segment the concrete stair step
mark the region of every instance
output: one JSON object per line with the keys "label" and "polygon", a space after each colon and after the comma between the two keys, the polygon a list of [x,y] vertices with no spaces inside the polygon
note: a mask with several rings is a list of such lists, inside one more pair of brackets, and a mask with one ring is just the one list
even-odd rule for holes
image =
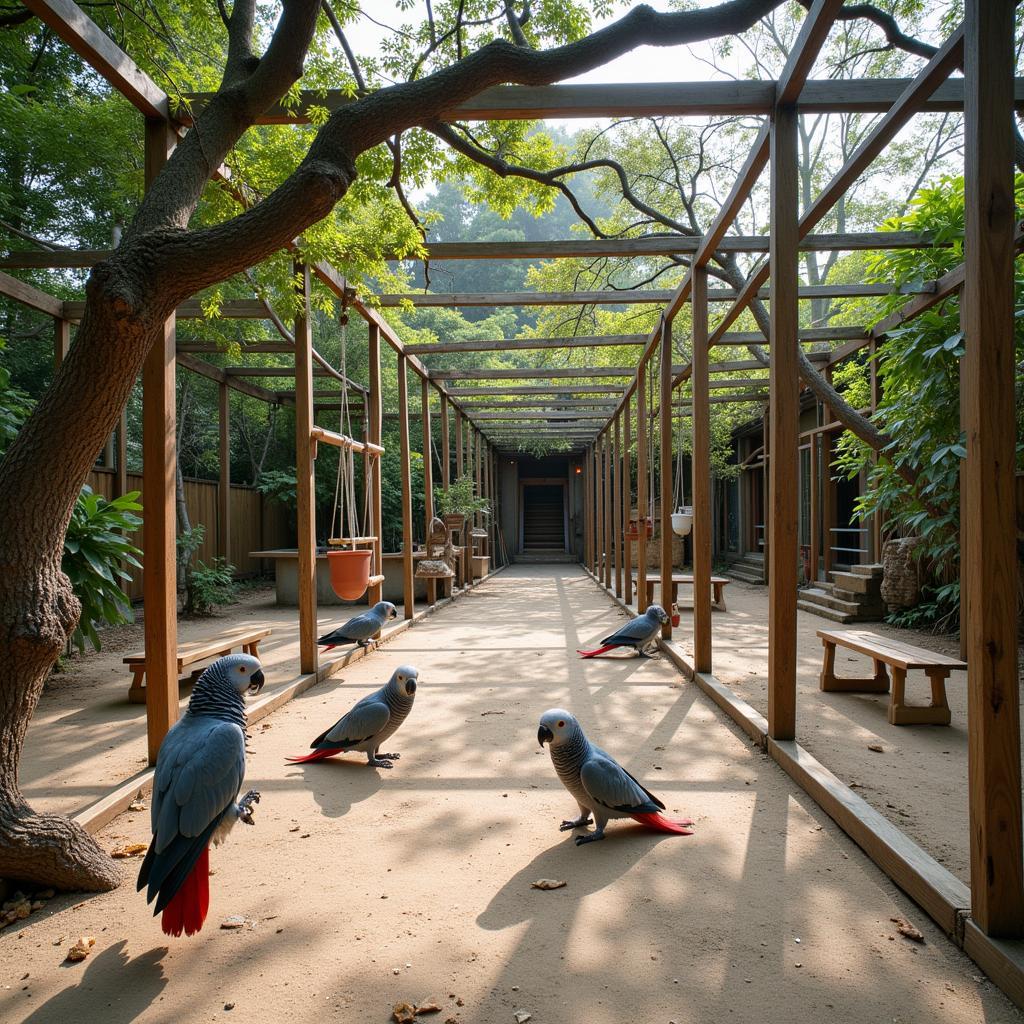
{"label": "concrete stair step", "polygon": [[865,576],[878,576],[880,579],[883,573],[883,568],[882,564],[876,563],[871,564],[855,565],[850,568],[853,574]]}
{"label": "concrete stair step", "polygon": [[868,575],[863,573],[849,572],[832,572],[833,593],[843,592],[863,596],[871,596],[876,598],[880,593],[882,578],[881,574],[875,575]]}
{"label": "concrete stair step", "polygon": [[844,613],[821,605],[812,601],[808,601],[798,598],[797,605],[798,609],[841,624],[847,624],[858,620],[856,616]]}
{"label": "concrete stair step", "polygon": [[727,571],[732,578],[755,585],[763,585],[764,581],[761,568],[755,568],[745,565],[741,562],[736,562],[731,565]]}

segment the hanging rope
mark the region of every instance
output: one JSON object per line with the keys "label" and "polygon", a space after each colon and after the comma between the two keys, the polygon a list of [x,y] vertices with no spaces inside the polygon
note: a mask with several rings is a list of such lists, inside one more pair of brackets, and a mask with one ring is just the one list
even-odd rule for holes
{"label": "hanging rope", "polygon": [[684,444],[685,438],[684,423],[685,417],[681,414],[678,418],[679,430],[676,455],[676,478],[674,492],[674,497],[676,508],[681,509],[685,507],[684,468]]}
{"label": "hanging rope", "polygon": [[[355,489],[355,453],[349,448],[340,448],[339,451],[335,493],[331,524],[331,535],[338,536],[334,531],[336,521],[340,532],[347,527],[351,547],[356,547],[351,539],[361,535],[357,513]],[[342,385],[339,418],[339,432],[347,437],[352,437],[348,390],[347,359],[347,333],[348,321],[347,300],[343,299],[342,312],[340,318],[341,331],[340,340],[340,373],[342,377]]]}

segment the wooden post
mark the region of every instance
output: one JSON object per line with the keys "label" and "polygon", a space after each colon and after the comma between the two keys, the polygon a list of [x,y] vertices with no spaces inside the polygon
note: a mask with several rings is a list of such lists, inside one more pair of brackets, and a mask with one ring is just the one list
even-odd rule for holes
{"label": "wooden post", "polygon": [[[672,449],[673,431],[672,422],[672,326],[667,320],[662,320],[659,374],[660,496],[661,515],[660,520],[660,546],[661,604],[670,617],[672,610],[672,583],[673,569],[672,544],[673,533],[671,523],[673,495]],[[671,617],[668,622],[662,625],[662,637],[669,640],[672,636]],[[695,578],[694,589],[694,607],[701,599]]]}
{"label": "wooden post", "polygon": [[400,452],[402,501],[403,557],[403,581],[404,615],[406,619],[412,619],[414,615],[414,573],[410,437],[408,406],[408,356],[399,353],[397,370],[398,378],[398,412],[400,431]]}
{"label": "wooden post", "polygon": [[54,343],[53,354],[55,370],[59,369],[69,350],[70,344],[70,322],[61,318],[54,318]]}
{"label": "wooden post", "polygon": [[116,459],[114,486],[114,494],[116,498],[122,496],[128,491],[127,480],[127,411],[125,408],[121,414],[117,430]]}
{"label": "wooden post", "polygon": [[582,502],[584,538],[583,543],[583,565],[589,569],[592,563],[591,526],[592,512],[590,479],[591,475],[592,451],[588,445],[582,460],[582,479],[583,498]]}
{"label": "wooden post", "polygon": [[961,496],[961,521],[971,525],[964,533],[962,586],[966,610],[968,680],[969,804],[970,817],[972,918],[987,935],[1012,939],[1024,935],[1024,874],[1022,870],[1021,774],[1016,622],[1014,332],[1014,149],[1008,126],[1013,116],[1014,0],[967,0],[965,7],[965,272],[962,316],[965,327],[965,353],[961,362],[962,412],[967,451]]}
{"label": "wooden post", "polygon": [[[827,582],[832,566],[832,528],[835,524],[836,510],[836,489],[831,473],[833,454],[833,434],[829,431],[824,431],[821,436],[821,447],[822,527],[821,536],[823,575]],[[833,417],[830,405],[824,404],[822,416],[825,424],[832,423]],[[826,380],[832,385],[832,368],[826,368]]]}
{"label": "wooden post", "polygon": [[[877,350],[877,339],[872,338],[869,348],[869,366],[870,406],[872,415],[876,412],[881,398],[881,382],[878,372]],[[881,538],[882,516],[878,510],[871,514],[869,538],[870,560],[876,563],[881,562]],[[872,466],[877,465],[878,457],[877,452],[871,450],[870,457]]]}
{"label": "wooden post", "polygon": [[620,511],[622,527],[624,574],[624,587],[623,600],[628,605],[633,601],[632,567],[632,545],[626,534],[626,529],[632,504],[631,436],[631,400],[627,397],[622,415],[623,443],[621,467],[622,479],[622,499]]}
{"label": "wooden post", "polygon": [[298,281],[297,288],[299,306],[295,321],[295,396],[297,507],[298,601],[300,672],[306,673],[316,672],[318,667],[316,578],[316,518],[314,446],[311,436],[313,424],[313,396],[312,317],[310,302],[311,286],[308,266],[295,260],[293,272]]}
{"label": "wooden post", "polygon": [[[433,518],[433,473],[432,440],[430,406],[430,386],[428,377],[423,377],[421,381],[421,407],[424,491],[424,541],[429,539],[431,522]],[[437,597],[437,579],[427,579],[427,605],[435,605]]]}
{"label": "wooden post", "polygon": [[797,116],[795,107],[785,106],[774,110],[770,130],[771,208],[770,258],[771,262],[770,294],[771,340],[769,426],[771,445],[768,522],[769,570],[769,622],[768,709],[769,735],[778,741],[795,738],[796,683],[799,462],[798,441],[799,413],[798,324],[798,215]]}
{"label": "wooden post", "polygon": [[456,409],[455,417],[456,431],[456,479],[462,478],[464,470],[463,454],[464,446],[463,415],[459,409]]}
{"label": "wooden post", "polygon": [[622,505],[623,487],[621,433],[621,416],[617,414],[614,419],[614,446],[613,463],[614,493],[612,505],[613,529],[613,545],[615,561],[615,593],[617,598],[621,599],[623,594],[623,554]]}
{"label": "wooden post", "polygon": [[710,452],[709,354],[708,343],[708,277],[706,267],[693,267],[691,291],[692,319],[692,422],[693,442],[691,495],[692,499],[693,595],[694,671],[708,673],[712,671],[712,618],[711,595],[712,543],[712,494]]}
{"label": "wooden post", "polygon": [[819,459],[820,433],[813,433],[810,437],[809,465],[810,481],[810,522],[809,583],[817,582],[820,557],[820,497],[821,493]]}
{"label": "wooden post", "polygon": [[450,443],[449,412],[449,399],[442,394],[440,406],[441,459],[441,481],[442,489],[447,491],[450,485],[450,464],[451,460]]}
{"label": "wooden post", "polygon": [[607,589],[612,589],[614,562],[613,535],[613,486],[612,482],[613,466],[612,434],[610,430],[606,430],[604,434],[603,451],[604,475],[604,529],[605,545],[604,584]]}
{"label": "wooden post", "polygon": [[637,558],[637,608],[640,613],[645,612],[648,605],[646,582],[647,574],[647,541],[645,520],[648,504],[647,453],[647,365],[643,360],[638,368],[637,379],[637,496],[638,521]]}
{"label": "wooden post", "polygon": [[605,435],[602,434],[597,443],[595,462],[596,508],[596,521],[597,557],[595,567],[595,573],[600,583],[604,584],[606,551],[605,520]]}
{"label": "wooden post", "polygon": [[[478,497],[482,496],[482,436],[479,431],[474,428],[474,461],[475,483],[475,495]],[[474,526],[480,528],[481,516],[477,512],[474,517]]]}
{"label": "wooden post", "polygon": [[[368,323],[368,388],[367,405],[368,409],[367,438],[373,444],[380,445],[382,436],[382,407],[381,384],[380,339],[379,327],[373,323]],[[383,575],[382,498],[382,483],[380,458],[370,459],[370,471],[367,483],[369,490],[369,533],[376,538],[373,543],[373,564],[372,575]],[[374,584],[368,590],[368,603],[372,606],[382,599],[383,584]]]}
{"label": "wooden post", "polygon": [[[161,742],[178,717],[179,699],[177,660],[176,518],[175,495],[176,459],[175,317],[172,313],[144,360],[142,372],[143,394],[143,582],[148,758],[150,764],[155,764]],[[164,121],[147,120],[145,128],[145,180],[147,189],[168,159],[175,137]]]}
{"label": "wooden post", "polygon": [[230,454],[230,408],[229,399],[230,391],[226,383],[221,382],[218,386],[219,390],[218,416],[219,440],[218,523],[218,554],[226,560],[230,561],[230,550],[231,532],[230,514],[231,504],[230,497],[231,477]]}

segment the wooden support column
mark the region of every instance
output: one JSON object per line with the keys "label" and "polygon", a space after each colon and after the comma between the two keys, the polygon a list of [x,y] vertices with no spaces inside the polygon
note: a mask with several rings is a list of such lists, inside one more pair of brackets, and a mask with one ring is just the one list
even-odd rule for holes
{"label": "wooden support column", "polygon": [[777,107],[772,116],[770,133],[771,211],[770,257],[771,261],[770,295],[771,341],[769,426],[771,445],[768,522],[769,572],[769,680],[768,711],[769,735],[778,741],[795,738],[797,634],[797,601],[799,465],[798,438],[799,419],[798,322],[798,215],[797,114],[794,106]]}
{"label": "wooden support column", "polygon": [[588,446],[585,451],[582,461],[582,474],[583,498],[582,502],[584,538],[583,545],[583,563],[586,568],[590,569],[592,565],[592,544],[591,540],[592,514],[591,473],[592,461],[592,449]]}
{"label": "wooden support column", "polygon": [[693,442],[691,495],[693,506],[692,544],[693,548],[693,597],[694,671],[708,673],[712,671],[712,618],[711,595],[712,555],[712,490],[710,452],[711,443],[710,430],[708,322],[708,277],[706,267],[693,268],[691,293],[692,313],[692,430]]}
{"label": "wooden support column", "polygon": [[[430,386],[428,377],[422,377],[421,384],[422,456],[423,460],[424,495],[424,541],[428,540],[430,533],[430,525],[434,515],[433,504],[433,473],[432,438],[430,408]],[[437,579],[428,579],[426,585],[428,605],[433,606],[437,599]]]}
{"label": "wooden support column", "polygon": [[60,368],[69,350],[70,344],[70,322],[61,318],[54,318],[54,343],[53,354],[55,370]]}
{"label": "wooden support column", "polygon": [[[474,428],[474,451],[475,493],[478,497],[482,496],[482,436],[479,431]],[[476,513],[474,517],[474,523],[475,527],[479,528],[481,524],[481,517],[480,513]]]}
{"label": "wooden support column", "polygon": [[401,353],[398,357],[398,411],[400,431],[400,454],[402,498],[403,560],[403,581],[404,615],[405,619],[412,619],[414,615],[414,573],[411,471],[410,434],[408,408],[408,357]]}
{"label": "wooden support column", "polygon": [[600,583],[604,584],[606,551],[605,518],[605,436],[602,434],[597,443],[595,462],[597,558],[595,568],[595,572]]}
{"label": "wooden support column", "polygon": [[[176,517],[175,495],[176,459],[175,317],[172,313],[144,360],[142,372],[143,392],[143,581],[148,757],[150,764],[155,764],[161,742],[178,717],[179,699],[177,660]],[[173,147],[173,135],[165,122],[147,119],[145,130],[145,180],[147,189],[163,167]]]}
{"label": "wooden support column", "polygon": [[128,492],[127,479],[127,412],[125,408],[121,414],[117,430],[116,451],[116,460],[114,484],[114,496],[119,497]]}
{"label": "wooden support column", "polygon": [[1014,149],[1008,126],[1013,116],[1014,0],[966,0],[965,11],[965,274],[962,317],[965,329],[965,353],[961,362],[962,419],[966,436],[967,455],[962,476],[961,521],[971,525],[963,534],[962,597],[966,606],[968,689],[969,796],[972,918],[986,934],[1003,939],[1024,936],[1024,874],[1022,860],[1021,769],[1016,626],[1014,316]]}
{"label": "wooden support column", "polygon": [[[673,492],[672,442],[673,438],[672,417],[672,325],[664,319],[661,326],[661,338],[659,372],[659,419],[660,519],[660,549],[661,604],[670,617],[672,610],[672,586],[673,566],[672,547],[673,533],[671,523]],[[669,640],[672,636],[671,618],[662,625],[662,637]],[[695,579],[694,590],[694,606],[702,599]]]}
{"label": "wooden support column", "polygon": [[[368,351],[367,440],[379,446],[382,438],[382,414],[380,337],[379,326],[371,322],[368,326]],[[373,566],[371,575],[383,575],[382,547],[383,543],[381,462],[379,458],[370,459],[369,477],[366,484],[369,488],[369,534],[375,537],[373,544]],[[375,584],[368,589],[368,603],[372,606],[382,599],[383,584]]]}
{"label": "wooden support column", "polygon": [[819,457],[820,437],[819,433],[813,433],[809,439],[810,505],[810,523],[809,582],[814,583],[818,577],[820,557],[820,497],[821,493]]}
{"label": "wooden support column", "polygon": [[632,506],[631,431],[631,400],[627,397],[622,415],[623,443],[621,467],[622,481],[622,499],[621,508],[624,572],[624,587],[623,600],[627,605],[632,603],[633,595],[632,564],[632,544],[626,535],[626,531]]}
{"label": "wooden support column", "polygon": [[230,520],[231,508],[230,494],[231,480],[230,453],[230,418],[229,389],[226,383],[219,383],[218,408],[219,454],[218,511],[218,555],[230,562],[231,524]]}
{"label": "wooden support column", "polygon": [[464,472],[464,464],[463,457],[464,445],[463,414],[456,408],[455,418],[456,430],[456,479],[461,478]]}
{"label": "wooden support column", "polygon": [[447,491],[450,485],[451,455],[450,446],[449,399],[442,394],[440,406],[441,459],[441,485],[443,490]]}
{"label": "wooden support column", "polygon": [[621,433],[621,416],[617,414],[614,419],[613,480],[614,491],[612,505],[612,530],[614,557],[615,583],[615,593],[617,598],[621,599],[623,594],[623,554],[622,505],[623,487]]}
{"label": "wooden support column", "polygon": [[607,589],[611,590],[613,582],[614,557],[613,540],[613,485],[612,481],[613,469],[612,433],[606,429],[604,436],[603,449],[604,481],[604,529],[605,545],[604,584]]}
{"label": "wooden support column", "polygon": [[296,260],[293,271],[297,282],[299,306],[295,321],[295,396],[297,508],[299,654],[301,673],[315,673],[318,667],[316,577],[316,520],[314,444],[311,437],[313,425],[313,396],[312,317],[310,302],[311,286],[309,267]]}
{"label": "wooden support column", "polygon": [[646,588],[647,568],[647,540],[645,522],[648,507],[647,448],[647,362],[641,362],[637,376],[637,489],[638,528],[637,549],[637,608],[640,613],[645,612],[648,605]]}

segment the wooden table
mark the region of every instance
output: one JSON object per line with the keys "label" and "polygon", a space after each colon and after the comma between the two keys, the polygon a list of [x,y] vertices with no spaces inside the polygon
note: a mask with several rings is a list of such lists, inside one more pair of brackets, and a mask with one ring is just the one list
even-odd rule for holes
{"label": "wooden table", "polygon": [[[964,661],[884,637],[867,630],[818,630],[817,634],[824,642],[824,659],[820,679],[820,690],[827,692],[852,692],[887,693],[890,688],[887,665],[892,675],[892,688],[887,719],[893,725],[924,724],[950,725],[951,717],[945,690],[945,681],[952,669],[964,670],[968,667]],[[835,675],[835,650],[838,645],[872,658],[875,676],[869,678],[840,678]],[[926,706],[908,706],[905,702],[906,672],[911,669],[923,669],[931,683],[931,703]]]}
{"label": "wooden table", "polygon": [[[723,588],[731,582],[728,578],[712,576],[710,580],[713,590],[712,609],[724,612],[727,611]],[[693,575],[673,574],[672,579],[671,598],[673,603],[677,603],[678,593],[678,586],[683,585],[693,585],[694,579]],[[661,579],[660,574],[648,574],[646,578],[647,598],[648,605],[655,602],[654,589],[656,585],[660,585]],[[637,576],[633,581],[637,584]]]}
{"label": "wooden table", "polygon": [[[259,657],[258,643],[273,632],[269,627],[227,631],[205,640],[182,644],[176,649],[177,671],[180,678],[185,668],[200,662],[218,658],[231,653],[236,648],[241,648],[244,653]],[[146,693],[144,685],[146,666],[146,652],[137,652],[123,658],[123,662],[132,668],[133,678],[129,693],[129,702],[134,703],[146,703]],[[192,672],[183,682],[194,681],[203,669]]]}

